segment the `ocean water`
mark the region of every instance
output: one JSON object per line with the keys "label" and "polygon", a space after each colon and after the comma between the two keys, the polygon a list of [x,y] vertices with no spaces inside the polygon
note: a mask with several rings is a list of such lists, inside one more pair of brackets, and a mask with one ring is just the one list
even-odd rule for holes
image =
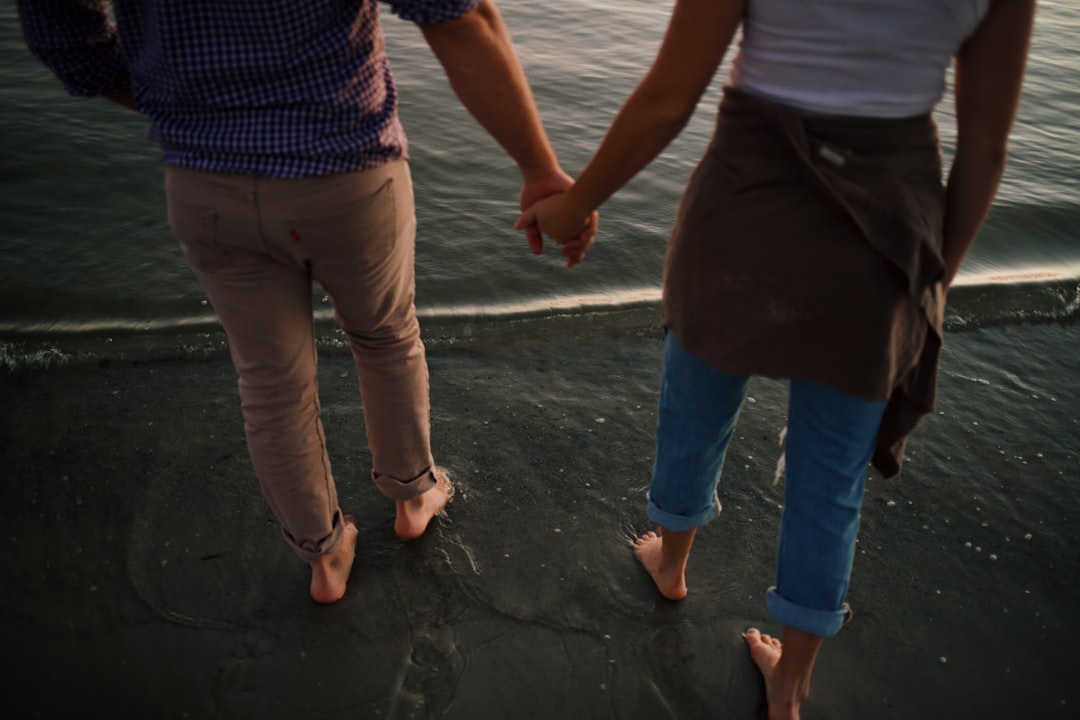
{"label": "ocean water", "polygon": [[[0,351],[7,366],[118,353],[123,339],[127,353],[221,349],[202,334],[214,328],[213,315],[166,226],[159,154],[147,139],[147,121],[105,101],[68,98],[55,78],[26,51],[11,3],[0,8],[0,62],[5,109],[0,124],[5,149],[0,159],[0,253]],[[452,340],[483,333],[500,335],[521,318],[565,318],[567,328],[583,316],[609,312],[619,322],[654,324],[666,241],[682,188],[707,143],[727,66],[725,62],[687,129],[662,155],[603,208],[599,241],[583,265],[568,272],[556,251],[533,257],[511,225],[516,217],[519,181],[515,167],[458,103],[416,28],[385,13],[384,24],[402,99],[401,114],[410,138],[419,225],[417,262],[418,306],[428,334]],[[1022,105],[1013,138],[1010,164],[996,206],[965,265],[952,298],[950,325],[955,328],[1074,317],[1080,284],[1080,97],[1074,41],[1080,29],[1080,7],[1067,0],[1041,2]],[[648,68],[665,28],[671,4],[631,0],[588,0],[556,8],[509,0],[501,4],[552,140],[567,171],[577,173],[591,155],[621,103]],[[316,287],[318,316],[326,345],[336,343],[329,302]],[[954,133],[949,99],[938,112],[946,155]]]}

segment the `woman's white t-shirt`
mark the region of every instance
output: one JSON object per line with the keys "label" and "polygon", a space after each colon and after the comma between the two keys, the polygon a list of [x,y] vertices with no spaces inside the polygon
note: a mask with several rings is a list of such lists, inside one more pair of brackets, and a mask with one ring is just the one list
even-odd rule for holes
{"label": "woman's white t-shirt", "polygon": [[986,14],[989,0],[749,0],[737,56],[733,62],[729,83],[735,87],[775,101],[815,113],[893,118],[917,115],[930,111],[944,94],[947,71],[956,52]]}

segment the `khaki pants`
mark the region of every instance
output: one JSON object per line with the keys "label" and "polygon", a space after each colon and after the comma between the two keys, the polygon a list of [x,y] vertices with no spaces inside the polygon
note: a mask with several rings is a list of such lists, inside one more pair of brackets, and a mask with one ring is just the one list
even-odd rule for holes
{"label": "khaki pants", "polygon": [[168,168],[166,174],[169,223],[226,331],[238,381],[249,451],[263,492],[290,544],[305,562],[333,550],[340,540],[343,526],[319,415],[312,305],[312,280],[319,282],[334,302],[335,318],[348,337],[357,368],[375,482],[385,495],[397,501],[415,497],[435,485],[430,447],[428,375],[414,304],[415,218],[410,174],[406,161],[397,161],[366,171],[297,179],[223,174]]}

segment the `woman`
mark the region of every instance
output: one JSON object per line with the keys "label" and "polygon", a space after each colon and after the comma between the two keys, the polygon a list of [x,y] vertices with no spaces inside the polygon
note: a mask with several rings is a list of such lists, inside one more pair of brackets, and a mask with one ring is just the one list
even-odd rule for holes
{"label": "woman", "polygon": [[[696,530],[719,512],[716,490],[723,458],[752,374],[790,379],[784,510],[777,556],[777,582],[767,593],[767,608],[783,629],[783,643],[752,628],[745,633],[751,656],[764,675],[770,718],[797,718],[823,638],[835,635],[851,613],[845,602],[868,462],[889,476],[899,471],[905,436],[933,405],[945,293],[988,211],[1003,171],[1007,138],[1016,112],[1034,15],[1034,0],[804,0],[677,0],[666,36],[650,71],[625,103],[593,159],[568,193],[539,202],[520,218],[519,228],[536,221],[576,264],[592,242],[576,239],[592,211],[652,160],[682,130],[741,24],[742,34],[710,146],[687,187],[671,239],[665,273],[663,312],[667,331],[653,479],[648,496],[648,516],[661,527],[638,538],[634,552],[666,598],[686,596],[685,569]],[[954,59],[958,140],[946,186],[941,184],[940,149],[931,112],[944,93],[946,72]]]}

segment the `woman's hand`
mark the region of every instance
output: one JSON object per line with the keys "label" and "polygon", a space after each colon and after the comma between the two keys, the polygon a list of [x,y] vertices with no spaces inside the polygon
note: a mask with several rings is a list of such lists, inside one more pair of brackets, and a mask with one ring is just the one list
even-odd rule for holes
{"label": "woman's hand", "polygon": [[544,198],[533,204],[523,212],[514,225],[515,230],[526,230],[537,227],[542,233],[562,246],[561,254],[568,259],[568,267],[572,267],[584,259],[586,251],[594,244],[598,225],[598,213],[594,211],[585,213],[572,207],[565,192]]}
{"label": "woman's hand", "polygon": [[[536,176],[526,178],[519,197],[521,211],[524,212],[537,202],[544,198],[566,192],[573,184],[573,179],[560,168],[557,167],[550,171]],[[524,230],[531,252],[538,255],[543,253],[543,238],[540,230],[535,222],[522,227],[515,225],[515,229]]]}

